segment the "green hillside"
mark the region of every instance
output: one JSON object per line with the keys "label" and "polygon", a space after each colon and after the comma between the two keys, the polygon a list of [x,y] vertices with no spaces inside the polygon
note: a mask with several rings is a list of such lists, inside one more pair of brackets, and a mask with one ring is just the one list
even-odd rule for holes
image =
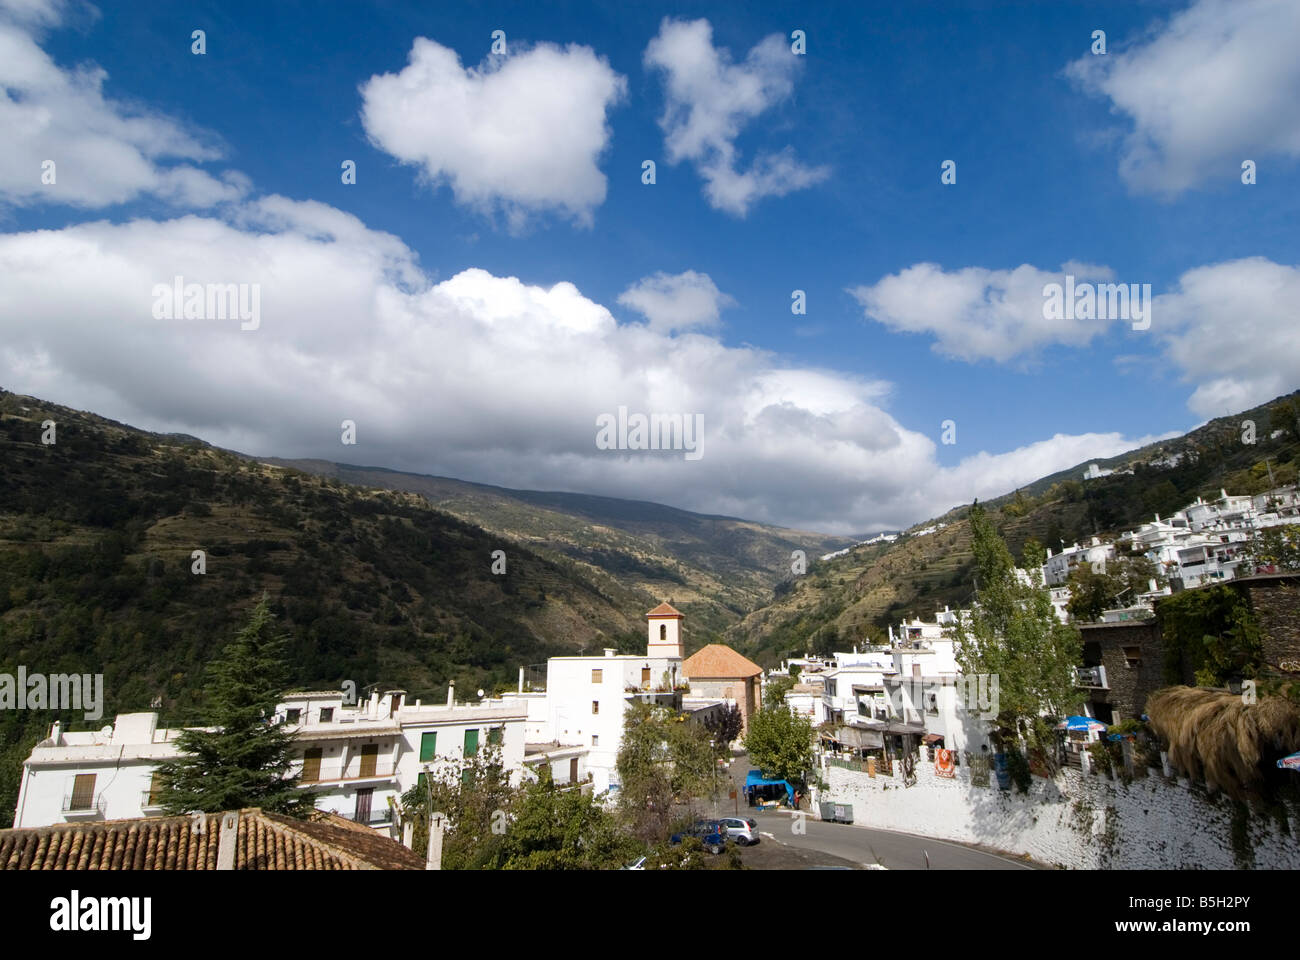
{"label": "green hillside", "polygon": [[[1160,514],[1169,514],[1201,496],[1216,498],[1222,488],[1234,493],[1258,493],[1275,486],[1296,483],[1300,456],[1300,395],[1299,391],[1239,414],[1214,420],[1182,437],[1149,445],[1108,460],[1089,461],[1120,472],[1084,482],[1085,462],[985,504],[1018,559],[1025,540],[1033,536],[1052,549],[1094,536],[1114,536]],[[854,643],[878,642],[885,636],[887,625],[914,616],[931,619],[936,609],[967,604],[974,593],[970,575],[969,533],[964,506],[911,528],[912,532],[942,522],[948,526],[922,537],[905,533],[896,543],[855,547],[849,554],[811,565],[806,576],[784,580],[770,600],[728,631],[726,640],[760,663],[771,665],[787,656],[847,649]],[[1255,444],[1243,443],[1246,420],[1254,421]]]}

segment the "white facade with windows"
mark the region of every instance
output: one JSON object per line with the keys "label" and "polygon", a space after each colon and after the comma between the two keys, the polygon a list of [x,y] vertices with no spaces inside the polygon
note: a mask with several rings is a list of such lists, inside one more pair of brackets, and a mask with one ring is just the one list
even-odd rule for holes
{"label": "white facade with windows", "polygon": [[[294,773],[300,777],[302,789],[315,792],[317,807],[388,832],[395,828],[390,801],[417,784],[427,765],[436,775],[452,768],[458,770],[485,745],[500,746],[502,764],[517,781],[523,770],[526,710],[519,704],[493,699],[471,704],[455,703],[428,705],[407,703],[402,690],[376,695],[356,706],[345,706],[341,692],[290,693],[276,709],[276,720],[292,729],[295,741]],[[159,763],[178,756],[175,742],[181,730],[157,728],[157,713],[120,714],[113,725],[97,732],[63,732],[58,723],[25,761],[14,826],[35,827],[77,820],[124,819],[161,814],[153,775]]]}

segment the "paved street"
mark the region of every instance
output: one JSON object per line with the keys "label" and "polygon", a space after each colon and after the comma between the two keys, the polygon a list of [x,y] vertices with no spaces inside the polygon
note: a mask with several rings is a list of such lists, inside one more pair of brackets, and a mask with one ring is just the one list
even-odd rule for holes
{"label": "paved street", "polygon": [[[795,819],[790,813],[765,811],[746,807],[741,789],[750,766],[748,757],[742,754],[733,760],[730,773],[738,793],[739,815],[754,818],[758,823],[763,843],[779,843],[803,850],[824,853],[871,868],[895,870],[910,869],[997,870],[1043,869],[1043,865],[947,841],[855,825],[822,822],[810,814],[803,819],[803,834],[796,834],[793,830]],[[735,808],[732,802],[724,801],[719,807],[719,815],[730,815]]]}

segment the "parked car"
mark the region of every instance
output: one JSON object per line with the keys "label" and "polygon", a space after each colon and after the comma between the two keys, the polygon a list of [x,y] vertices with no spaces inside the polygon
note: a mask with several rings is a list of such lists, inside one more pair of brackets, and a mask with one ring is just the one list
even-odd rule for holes
{"label": "parked car", "polygon": [[726,817],[719,821],[724,828],[728,837],[742,846],[753,845],[759,843],[759,834],[756,821],[751,818]]}
{"label": "parked car", "polygon": [[672,835],[669,841],[673,844],[678,844],[688,837],[697,837],[712,854],[720,854],[725,847],[728,838],[726,829],[719,820],[699,820],[686,830]]}

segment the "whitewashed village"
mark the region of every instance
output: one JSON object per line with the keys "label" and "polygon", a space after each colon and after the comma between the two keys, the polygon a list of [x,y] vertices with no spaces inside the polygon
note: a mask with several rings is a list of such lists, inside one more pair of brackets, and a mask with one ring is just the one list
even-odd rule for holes
{"label": "whitewashed village", "polygon": [[[607,805],[617,801],[626,716],[634,704],[650,705],[682,723],[714,729],[728,711],[739,718],[738,737],[723,745],[731,758],[719,761],[720,787],[689,811],[720,844],[811,843],[864,867],[898,868],[864,855],[855,838],[874,828],[911,836],[930,867],[924,837],[967,845],[990,863],[1073,868],[1177,868],[1300,867],[1296,821],[1240,827],[1240,813],[1209,775],[1150,734],[1147,697],[1166,684],[1168,655],[1155,628],[1157,604],[1177,594],[1230,583],[1269,621],[1263,658],[1288,675],[1300,670],[1300,625],[1293,612],[1300,573],[1260,563],[1248,548],[1263,530],[1300,524],[1300,493],[1288,486],[1257,495],[1199,500],[1109,540],[1049,547],[1041,567],[1013,570],[1017,584],[1048,591],[1053,618],[1080,628],[1084,657],[1070,669],[1080,708],[1069,717],[1052,718],[1058,738],[1051,770],[1032,769],[1019,791],[989,722],[998,712],[999,677],[971,675],[963,666],[963,632],[976,610],[937,610],[932,619],[906,618],[888,627],[886,643],[786,659],[767,671],[724,644],[712,643],[687,656],[687,618],[668,601],[646,612],[644,653],[602,652],[519,666],[517,688],[492,695],[448,687],[445,699],[427,703],[400,689],[294,691],[284,696],[270,721],[293,735],[293,775],[324,817],[386,839],[403,854],[377,865],[438,868],[433,832],[415,844],[418,817],[403,802],[435,778],[455,780],[488,749],[511,785],[546,780]],[[177,757],[180,729],[161,728],[157,711],[120,714],[98,731],[67,731],[57,722],[25,761],[14,823],[0,851],[13,858],[36,843],[77,847],[77,830],[167,817],[160,799],[159,765]],[[807,767],[796,780],[753,766],[745,748],[750,722],[765,707],[805,720],[811,733]],[[1100,572],[1125,557],[1143,557],[1156,572],[1143,589],[1125,591],[1084,623],[1070,613],[1070,576],[1081,567]],[[1254,683],[1236,683],[1213,695],[1250,703]],[[864,541],[868,545],[934,533],[939,525]]]}

